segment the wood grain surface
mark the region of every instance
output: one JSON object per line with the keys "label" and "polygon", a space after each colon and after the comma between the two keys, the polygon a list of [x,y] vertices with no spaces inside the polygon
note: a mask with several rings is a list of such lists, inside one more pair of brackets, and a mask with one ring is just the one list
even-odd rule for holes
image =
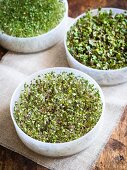
{"label": "wood grain surface", "polygon": [[113,132],[109,140],[100,156],[93,169],[94,170],[127,170],[127,107],[126,107],[122,117],[119,124]]}
{"label": "wood grain surface", "polygon": [[1,146],[0,147],[0,170],[48,170],[48,169],[43,167],[39,165],[38,165],[32,161],[26,158],[25,157],[18,154]]}
{"label": "wood grain surface", "polygon": [[127,0],[68,0],[69,4],[69,16],[74,17],[75,17],[79,15],[85,11],[89,9],[94,9],[100,7],[112,7],[116,8],[127,9]]}
{"label": "wood grain surface", "polygon": [[[94,170],[127,170],[127,107],[120,122],[117,128],[115,129],[103,151],[100,156],[93,169]],[[30,160],[20,155],[1,146],[0,147],[0,170],[48,170],[48,169],[38,165]],[[90,8],[107,7],[113,7],[127,9],[127,0],[68,0],[69,4],[69,16],[73,17],[77,16],[85,11]],[[1,47],[0,48],[0,60],[2,57],[7,51]]]}

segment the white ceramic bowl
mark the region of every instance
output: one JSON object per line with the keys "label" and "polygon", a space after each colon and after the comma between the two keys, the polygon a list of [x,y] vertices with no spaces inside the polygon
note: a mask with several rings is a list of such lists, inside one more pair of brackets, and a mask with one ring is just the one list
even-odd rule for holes
{"label": "white ceramic bowl", "polygon": [[[67,34],[66,34],[64,39],[64,43],[66,51],[67,59],[70,66],[71,67],[82,71],[86,73],[95,79],[99,84],[104,85],[112,85],[126,82],[127,80],[127,67],[121,68],[122,69],[108,70],[102,70],[94,69],[90,67],[84,65],[79,62],[72,56],[68,50],[66,42],[67,36]],[[109,11],[110,9],[112,10],[114,14],[121,13],[122,13],[126,10],[124,10],[113,8],[102,8],[102,11]],[[75,25],[78,19],[84,16],[86,14],[83,14],[81,15],[74,20],[74,21],[68,29],[69,32],[71,26]],[[92,10],[92,14],[95,15],[96,15],[98,10],[96,9],[94,10]]]}
{"label": "white ceramic bowl", "polygon": [[[94,141],[97,136],[102,124],[103,120],[103,119],[105,104],[104,96],[102,91],[98,84],[92,78],[86,74],[80,71],[70,68],[61,67],[57,67],[55,68],[51,68],[42,70],[30,76],[23,82],[19,85],[13,94],[10,105],[11,118],[12,118],[16,131],[19,137],[26,146],[30,149],[40,154],[47,156],[53,157],[66,156],[74,154],[81,151],[87,147]],[[103,108],[102,113],[99,120],[93,129],[83,136],[78,139],[69,142],[61,143],[45,143],[34,139],[29,136],[22,131],[18,126],[13,115],[15,102],[19,99],[19,96],[24,87],[24,85],[25,81],[28,85],[30,82],[30,81],[37,77],[39,75],[43,75],[46,73],[50,72],[53,71],[58,74],[64,71],[69,73],[70,72],[74,73],[75,76],[80,76],[89,81],[89,83],[94,85],[94,87],[98,89],[100,94],[103,105]]]}
{"label": "white ceramic bowl", "polygon": [[38,52],[39,51],[44,50],[54,45],[63,38],[64,34],[66,30],[68,18],[68,4],[67,0],[61,0],[65,5],[65,10],[66,8],[63,19],[61,21],[55,28],[48,32],[44,34],[38,36],[26,38],[14,37],[1,32],[0,33],[0,45],[9,50],[17,52],[28,53]]}

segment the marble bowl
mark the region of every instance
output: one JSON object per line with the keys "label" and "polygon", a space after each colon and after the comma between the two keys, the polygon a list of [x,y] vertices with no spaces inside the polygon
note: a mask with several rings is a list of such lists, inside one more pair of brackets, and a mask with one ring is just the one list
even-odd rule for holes
{"label": "marble bowl", "polygon": [[[79,62],[72,56],[68,50],[66,42],[67,36],[67,34],[66,34],[64,39],[64,43],[66,52],[67,59],[70,66],[70,67],[83,71],[85,73],[86,73],[96,80],[100,85],[114,85],[126,82],[127,80],[127,67],[121,68],[122,69],[108,70],[102,70],[94,69],[90,67],[84,65]],[[114,8],[102,8],[102,11],[109,11],[110,9],[112,10],[114,14],[119,13],[123,13],[125,10]],[[75,19],[73,23],[72,23],[68,29],[69,32],[71,26],[75,25],[78,19],[84,16],[86,14],[83,14],[81,15]],[[95,15],[97,14],[97,9],[93,10],[92,9],[92,14]]]}
{"label": "marble bowl", "polygon": [[4,33],[0,32],[0,45],[9,50],[17,52],[27,53],[31,53],[41,51],[46,49],[54,45],[64,37],[65,31],[67,26],[68,16],[68,4],[67,0],[62,0],[65,5],[65,11],[64,16],[60,23],[54,28],[50,31],[41,35],[33,37],[24,38],[16,37],[11,36]]}
{"label": "marble bowl", "polygon": [[[10,105],[10,111],[12,120],[14,124],[14,126],[19,137],[26,146],[30,149],[39,154],[46,155],[44,156],[54,157],[67,156],[75,154],[81,151],[90,145],[95,139],[97,137],[102,125],[103,121],[104,112],[105,104],[104,96],[102,91],[98,84],[97,85],[96,81],[86,74],[80,71],[70,68],[61,67],[57,67],[55,68],[51,68],[42,70],[30,76],[23,82],[19,85],[13,94]],[[24,87],[24,83],[25,83],[29,84],[31,80],[32,80],[38,76],[39,75],[43,75],[46,73],[50,72],[53,71],[58,74],[63,71],[66,72],[70,73],[70,72],[74,73],[75,76],[80,76],[89,81],[89,83],[94,85],[94,87],[98,89],[100,94],[103,106],[102,113],[99,120],[92,130],[83,136],[75,140],[69,142],[61,143],[48,143],[42,142],[32,138],[23,132],[18,126],[13,115],[15,102],[18,100],[20,94]]]}

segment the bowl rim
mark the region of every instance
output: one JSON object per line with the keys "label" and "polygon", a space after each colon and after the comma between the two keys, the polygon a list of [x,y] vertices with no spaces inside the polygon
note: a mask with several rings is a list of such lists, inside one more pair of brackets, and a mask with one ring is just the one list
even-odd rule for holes
{"label": "bowl rim", "polygon": [[65,11],[63,16],[59,23],[53,28],[47,32],[42,34],[36,35],[38,36],[26,37],[18,37],[7,34],[4,32],[0,31],[0,36],[3,37],[11,38],[19,40],[30,40],[28,39],[32,40],[31,39],[39,38],[43,36],[46,36],[51,33],[58,29],[60,27],[61,23],[63,23],[66,18],[68,15],[68,1],[66,0],[60,0],[64,3],[65,9]]}
{"label": "bowl rim", "polygon": [[[89,132],[92,132],[97,125],[98,125],[100,121],[103,121],[104,114],[105,108],[105,98],[102,90],[98,83],[91,77],[85,73],[81,71],[72,68],[66,67],[54,67],[52,68],[48,68],[38,71],[33,74],[32,74],[22,81],[17,87],[13,93],[11,98],[10,105],[10,110],[11,118],[13,122],[15,129],[18,128],[19,132],[26,136],[31,140],[34,142],[34,141],[38,142],[38,144],[50,145],[54,146],[70,144],[81,140],[85,137],[89,135]],[[73,72],[76,77],[79,76],[80,76],[86,79],[90,84],[94,84],[95,88],[98,89],[101,98],[102,104],[102,111],[98,121],[96,123],[93,128],[82,136],[74,140],[68,141],[69,142],[55,143],[45,142],[35,139],[28,135],[20,128],[16,122],[15,117],[14,119],[14,114],[13,110],[14,108],[14,104],[16,100],[15,99],[16,94],[22,90],[25,83],[27,82],[27,83],[34,79],[35,78],[39,75],[43,75],[47,73],[51,72],[53,71],[57,73],[57,71],[60,72]],[[75,75],[78,74],[77,76]]]}
{"label": "bowl rim", "polygon": [[[83,68],[91,70],[93,71],[106,73],[105,72],[113,73],[117,71],[123,71],[127,70],[127,66],[122,68],[116,69],[111,69],[105,70],[93,68],[85,65],[81,63],[73,57],[73,56],[69,51],[67,45],[67,33],[70,31],[71,27],[75,25],[79,19],[86,15],[86,12],[82,14],[75,18],[71,24],[69,26],[65,34],[64,39],[64,43],[65,49],[67,53],[68,56],[69,54],[69,59],[70,57],[73,61],[74,62],[81,67],[85,67]],[[109,7],[105,8],[101,8],[102,11],[107,11],[111,10],[115,13],[117,13],[117,11],[120,11],[120,13],[124,13],[126,10],[118,8],[112,8]],[[95,9],[89,10],[93,13],[98,11],[98,8]]]}

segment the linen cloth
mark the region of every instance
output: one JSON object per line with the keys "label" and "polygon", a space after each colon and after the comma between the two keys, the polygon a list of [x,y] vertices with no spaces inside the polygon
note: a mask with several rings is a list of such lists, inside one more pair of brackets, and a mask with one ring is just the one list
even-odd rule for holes
{"label": "linen cloth", "polygon": [[13,93],[15,89],[18,85],[23,80],[29,75],[35,72],[45,68],[52,67],[58,67],[62,66],[64,67],[68,67],[63,41],[61,41],[55,46],[45,51],[39,53],[31,54],[17,54],[12,52],[8,52],[2,59],[0,62],[0,144],[36,162],[41,165],[53,170],[86,170],[91,169],[91,166],[96,159],[97,159],[98,155],[103,148],[107,141],[113,129],[117,124],[123,112],[124,108],[127,103],[127,83],[122,84],[114,86],[102,87],[105,96],[106,104],[106,108],[105,112],[103,125],[101,130],[98,136],[95,141],[90,147],[79,153],[75,155],[69,157],[61,158],[48,158],[37,154],[28,149],[20,140],[17,135],[12,122],[9,109],[10,100]]}

